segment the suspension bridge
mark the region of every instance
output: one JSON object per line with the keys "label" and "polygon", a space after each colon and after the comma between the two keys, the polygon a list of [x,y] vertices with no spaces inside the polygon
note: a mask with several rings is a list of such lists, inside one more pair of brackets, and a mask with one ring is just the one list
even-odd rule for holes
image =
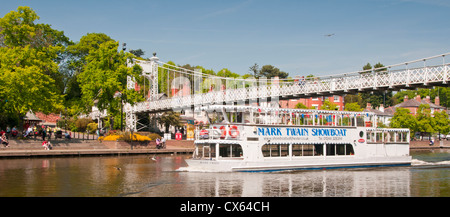
{"label": "suspension bridge", "polygon": [[[237,78],[223,77],[207,74],[200,71],[187,69],[160,61],[156,54],[147,61],[135,60],[128,65],[139,64],[143,70],[142,76],[149,82],[144,84],[144,90],[148,90],[145,96],[146,100],[133,105],[129,104],[124,105],[124,111],[126,115],[126,124],[127,130],[138,131],[142,129],[139,116],[167,111],[192,111],[200,106],[213,105],[241,105],[265,102],[275,102],[286,99],[349,94],[360,92],[379,92],[389,90],[393,90],[423,88],[435,86],[449,86],[450,76],[450,63],[446,63],[446,58],[450,53],[443,54],[379,68],[333,75],[316,77],[297,77],[285,79],[273,78],[269,79],[263,78]],[[107,115],[94,109],[91,115],[92,119]],[[128,78],[127,87],[134,88],[138,86],[132,78]]]}

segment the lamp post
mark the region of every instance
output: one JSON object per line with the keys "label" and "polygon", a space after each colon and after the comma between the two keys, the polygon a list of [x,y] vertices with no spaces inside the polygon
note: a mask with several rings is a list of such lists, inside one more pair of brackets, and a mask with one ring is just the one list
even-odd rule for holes
{"label": "lamp post", "polygon": [[[121,100],[121,121],[120,128],[122,132],[123,130],[123,95],[122,93],[120,94]],[[122,46],[122,51],[125,52],[126,48],[126,43],[123,43]]]}

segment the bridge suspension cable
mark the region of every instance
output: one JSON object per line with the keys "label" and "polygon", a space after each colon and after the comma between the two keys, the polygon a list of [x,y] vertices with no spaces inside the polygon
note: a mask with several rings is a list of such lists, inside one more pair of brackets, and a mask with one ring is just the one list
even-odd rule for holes
{"label": "bridge suspension cable", "polygon": [[[272,97],[278,97],[287,99],[317,96],[346,94],[350,93],[382,90],[437,86],[449,86],[450,78],[450,63],[446,63],[445,59],[450,53],[445,53],[439,55],[373,69],[309,78],[303,80],[291,79],[279,79],[269,83],[267,79],[260,79],[257,83],[256,79],[228,78],[187,69],[162,62],[156,57],[152,57],[149,62],[136,61],[137,64],[143,64],[144,75],[152,79],[152,94],[158,94],[158,74],[161,69],[191,77],[198,76],[202,78],[222,79],[228,81],[229,87],[222,88],[223,83],[218,83],[222,86],[206,91],[190,91],[163,99],[152,96],[148,101],[137,103],[133,105],[127,104],[125,107],[127,128],[135,130],[138,121],[137,113],[153,113],[176,109],[188,109],[199,106],[241,102],[253,102],[257,100],[266,100]],[[248,82],[238,85],[241,81]],[[176,78],[174,74],[172,81]]]}
{"label": "bridge suspension cable", "polygon": [[[445,65],[445,56],[450,55],[450,52],[442,54],[433,56],[425,58],[418,59],[397,64],[390,65],[378,68],[374,68],[365,70],[360,70],[351,72],[336,74],[327,75],[310,77],[306,77],[305,80],[319,79],[319,80],[328,78],[333,77],[340,77],[357,75],[372,72],[379,72],[385,70],[391,70],[394,68],[402,66],[409,67],[407,66],[415,63],[424,62],[424,68],[427,60],[430,60],[442,57],[442,65]],[[248,80],[243,78],[237,77],[238,78],[230,77],[226,77],[208,74],[202,72],[196,71],[167,63],[160,61],[157,62],[163,65],[158,67],[169,70],[175,70],[163,66],[164,65],[181,69],[178,72],[186,75],[211,78],[227,80],[243,81]],[[297,77],[285,78],[284,79],[278,78],[277,81],[285,83],[291,83],[300,76],[295,76]]]}

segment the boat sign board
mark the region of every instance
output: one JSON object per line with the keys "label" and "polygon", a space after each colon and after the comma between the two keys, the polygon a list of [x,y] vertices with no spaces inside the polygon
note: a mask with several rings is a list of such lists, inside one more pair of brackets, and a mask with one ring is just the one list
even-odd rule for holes
{"label": "boat sign board", "polygon": [[261,128],[261,127],[257,129],[257,135],[260,136],[281,136],[279,137],[288,136],[310,136],[315,137],[320,136],[343,137],[347,136],[347,129],[331,128],[312,128],[314,129],[306,128],[296,128],[286,127],[288,128],[271,127]]}

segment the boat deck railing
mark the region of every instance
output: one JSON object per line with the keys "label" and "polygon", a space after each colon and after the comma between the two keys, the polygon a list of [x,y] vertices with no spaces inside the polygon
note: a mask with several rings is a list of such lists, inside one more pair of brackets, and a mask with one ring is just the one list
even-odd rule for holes
{"label": "boat deck railing", "polygon": [[367,128],[366,133],[367,144],[368,143],[409,143],[410,141],[410,133],[409,129],[399,128]]}

